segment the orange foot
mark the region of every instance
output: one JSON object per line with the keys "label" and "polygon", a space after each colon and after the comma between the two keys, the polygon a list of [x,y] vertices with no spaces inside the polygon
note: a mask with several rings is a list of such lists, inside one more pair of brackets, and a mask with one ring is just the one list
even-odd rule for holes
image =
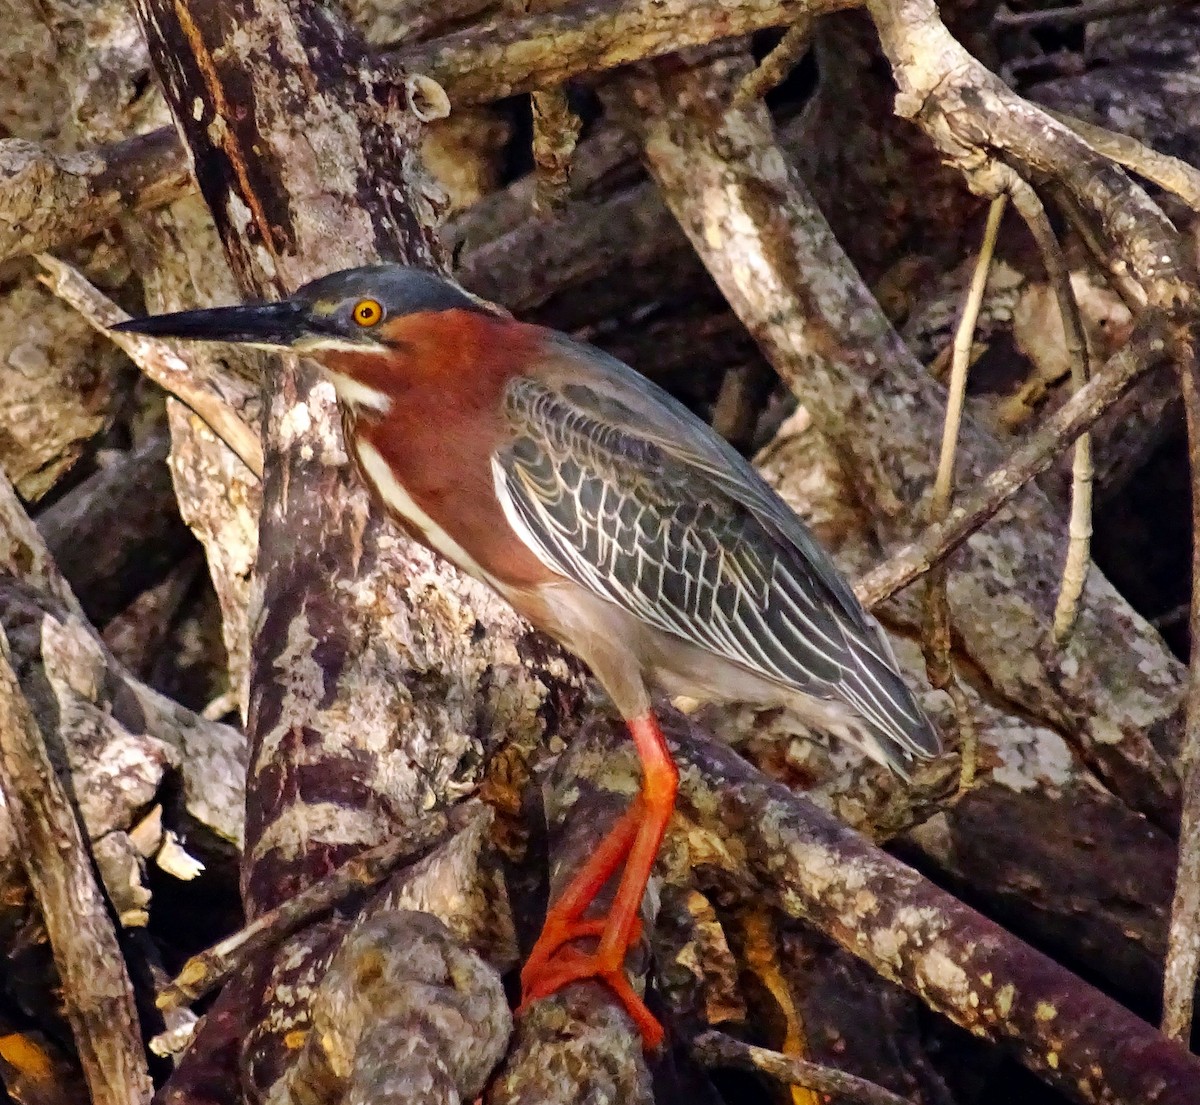
{"label": "orange foot", "polygon": [[523,1000],[517,1012],[521,1014],[533,1003],[575,982],[593,979],[606,984],[625,1008],[642,1038],[644,1050],[656,1051],[663,1042],[665,1031],[633,988],[624,972],[623,955],[615,963],[603,960],[598,953],[585,953],[570,947],[560,948],[540,971],[531,974],[527,966],[522,973]]}
{"label": "orange foot", "polygon": [[[630,722],[629,727],[637,745],[644,772],[644,788],[627,812],[615,824],[548,913],[544,928],[522,973],[523,1000],[518,1012],[569,984],[591,978],[605,983],[622,1003],[641,1034],[646,1050],[657,1050],[664,1038],[663,1029],[630,984],[623,967],[627,951],[641,939],[640,904],[673,807],[678,776],[654,719],[648,715]],[[605,917],[585,920],[582,915],[607,881],[624,864],[614,902]],[[595,951],[587,953],[567,945],[583,937],[599,938]]]}

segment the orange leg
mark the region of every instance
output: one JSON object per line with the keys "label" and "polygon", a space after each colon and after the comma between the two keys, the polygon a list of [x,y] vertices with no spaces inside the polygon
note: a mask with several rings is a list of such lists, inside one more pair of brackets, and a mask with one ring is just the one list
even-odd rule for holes
{"label": "orange leg", "polygon": [[[679,775],[652,713],[628,721],[643,769],[643,789],[549,911],[543,930],[522,972],[523,1008],[573,982],[593,978],[607,983],[624,1005],[640,1031],[645,1047],[651,1051],[662,1042],[662,1028],[633,990],[623,971],[627,950],[640,938],[639,910],[658,850],[674,807]],[[624,861],[624,866],[614,900],[605,918],[583,921],[582,914]],[[599,942],[594,952],[584,953],[565,945],[579,937],[599,935]]]}

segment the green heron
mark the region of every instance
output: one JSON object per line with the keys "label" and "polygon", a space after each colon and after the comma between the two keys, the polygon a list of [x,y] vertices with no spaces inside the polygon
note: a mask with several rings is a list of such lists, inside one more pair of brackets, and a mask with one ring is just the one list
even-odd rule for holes
{"label": "green heron", "polygon": [[[699,699],[748,701],[788,707],[816,728],[847,739],[896,772],[939,752],[939,738],[901,677],[885,635],[804,525],[743,458],[682,405],[620,361],[560,333],[515,320],[434,274],[398,265],[381,265],[328,274],[280,302],[184,312],[130,321],[114,328],[157,337],[251,344],[306,354],[321,364],[344,410],[349,451],[386,512],[413,536],[495,590],[519,612],[586,662],[627,723],[643,768],[642,790],[551,908],[521,976],[525,1005],[584,977],[605,981],[625,1005],[650,1048],[660,1043],[663,1031],[624,975],[624,956],[638,937],[641,900],[675,802],[678,774],[651,707],[650,687]],[[601,920],[584,919],[588,905],[618,869],[622,871],[611,907]],[[571,945],[583,935],[599,938],[591,953]]]}

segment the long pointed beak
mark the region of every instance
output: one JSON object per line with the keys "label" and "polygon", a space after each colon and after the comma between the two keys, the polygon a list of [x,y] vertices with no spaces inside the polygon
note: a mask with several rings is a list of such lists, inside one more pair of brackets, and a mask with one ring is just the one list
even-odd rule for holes
{"label": "long pointed beak", "polygon": [[308,312],[300,304],[286,300],[280,302],[179,312],[128,320],[111,328],[117,332],[132,333],[155,337],[214,342],[249,344],[274,348],[290,348],[309,332]]}

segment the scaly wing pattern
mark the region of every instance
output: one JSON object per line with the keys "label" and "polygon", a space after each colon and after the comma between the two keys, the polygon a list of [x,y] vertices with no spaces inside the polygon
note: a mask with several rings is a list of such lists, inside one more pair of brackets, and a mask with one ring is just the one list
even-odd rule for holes
{"label": "scaly wing pattern", "polygon": [[[889,758],[927,757],[938,752],[938,738],[899,675],[881,628],[862,609],[843,579],[797,517],[742,458],[675,401],[621,363],[587,348],[560,340],[563,371],[516,378],[507,387],[504,410],[512,436],[493,461],[497,491],[518,532],[545,564],[654,627],[700,646],[768,678],[820,699],[846,701],[876,734]],[[571,368],[586,357],[586,373]]]}

